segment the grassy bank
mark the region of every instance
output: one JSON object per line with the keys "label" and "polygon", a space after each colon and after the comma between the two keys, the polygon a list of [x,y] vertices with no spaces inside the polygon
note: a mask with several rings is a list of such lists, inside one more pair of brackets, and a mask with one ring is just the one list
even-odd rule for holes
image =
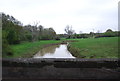
{"label": "grassy bank", "polygon": [[72,42],[71,41],[70,46],[68,46],[69,51],[75,56],[81,58],[117,58],[118,56],[118,37],[109,37],[107,38],[98,38],[92,39],[94,38],[88,39],[75,39],[79,42]]}
{"label": "grassy bank", "polygon": [[14,54],[12,55],[14,56],[4,56],[6,57],[10,57],[14,58],[21,57],[32,57],[33,55],[34,54],[38,52],[44,45],[56,43],[60,43],[60,41],[52,40],[46,40],[42,41],[30,42],[25,42],[17,45],[13,45],[9,46],[12,48]]}
{"label": "grassy bank", "polygon": [[[107,38],[98,38],[92,39],[94,38],[80,39],[62,39],[61,41],[51,40],[47,40],[32,42],[25,42],[20,44],[14,45],[12,45],[10,46],[13,51],[14,55],[13,53],[13,56],[4,56],[7,57],[15,58],[22,57],[32,57],[33,55],[34,54],[38,52],[41,48],[44,48],[42,47],[46,45],[50,46],[48,44],[60,43],[62,41],[66,41],[70,42],[69,47],[68,45],[68,49],[75,57],[84,58],[117,58],[118,56],[118,37],[109,37]],[[70,41],[72,40],[73,42]]]}

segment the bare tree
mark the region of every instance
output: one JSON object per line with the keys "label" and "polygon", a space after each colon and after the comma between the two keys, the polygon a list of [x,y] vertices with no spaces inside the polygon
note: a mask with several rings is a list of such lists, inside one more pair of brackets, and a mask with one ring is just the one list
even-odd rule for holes
{"label": "bare tree", "polygon": [[38,25],[40,22],[38,21],[34,21],[32,28],[32,41],[38,40],[39,33],[38,30],[39,30]]}
{"label": "bare tree", "polygon": [[70,37],[76,32],[72,29],[72,25],[71,28],[68,24],[65,29],[66,34],[67,32],[68,38],[72,38]]}
{"label": "bare tree", "polygon": [[99,31],[98,29],[96,33],[100,33],[100,29]]}
{"label": "bare tree", "polygon": [[68,24],[65,29],[65,32],[69,35],[73,35],[75,31],[72,29],[72,25],[71,28]]}
{"label": "bare tree", "polygon": [[82,34],[84,32],[80,31],[79,34]]}

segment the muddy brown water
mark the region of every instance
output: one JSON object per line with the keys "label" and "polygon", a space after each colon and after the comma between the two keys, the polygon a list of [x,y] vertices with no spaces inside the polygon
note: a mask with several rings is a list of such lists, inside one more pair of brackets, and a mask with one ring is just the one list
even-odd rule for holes
{"label": "muddy brown water", "polygon": [[32,57],[34,58],[76,58],[73,56],[72,55],[67,49],[67,44],[61,44],[59,45],[55,45],[47,47],[42,49],[37,53]]}

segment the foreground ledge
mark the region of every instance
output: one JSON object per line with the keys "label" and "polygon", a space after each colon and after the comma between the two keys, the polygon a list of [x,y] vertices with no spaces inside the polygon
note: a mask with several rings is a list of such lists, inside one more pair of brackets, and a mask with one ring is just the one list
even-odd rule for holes
{"label": "foreground ledge", "polygon": [[75,58],[77,59],[71,58],[37,58],[14,58],[8,59],[4,58],[2,59],[3,73],[3,79],[30,79],[28,80],[35,79],[52,79],[50,80],[59,79],[75,79],[73,80],[79,79],[84,80],[93,79],[91,80],[98,79],[96,80],[101,79],[101,80],[108,79],[119,79],[120,71],[120,66],[118,64],[120,60],[120,59],[81,59]]}

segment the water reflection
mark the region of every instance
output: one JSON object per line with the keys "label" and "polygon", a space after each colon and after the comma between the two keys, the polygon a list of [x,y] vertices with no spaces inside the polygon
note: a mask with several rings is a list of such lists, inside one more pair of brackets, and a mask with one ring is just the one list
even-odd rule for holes
{"label": "water reflection", "polygon": [[41,50],[36,54],[35,54],[33,58],[76,58],[74,57],[73,57],[67,49],[67,45],[66,44],[63,44],[59,45],[55,45],[48,47],[44,48]]}

